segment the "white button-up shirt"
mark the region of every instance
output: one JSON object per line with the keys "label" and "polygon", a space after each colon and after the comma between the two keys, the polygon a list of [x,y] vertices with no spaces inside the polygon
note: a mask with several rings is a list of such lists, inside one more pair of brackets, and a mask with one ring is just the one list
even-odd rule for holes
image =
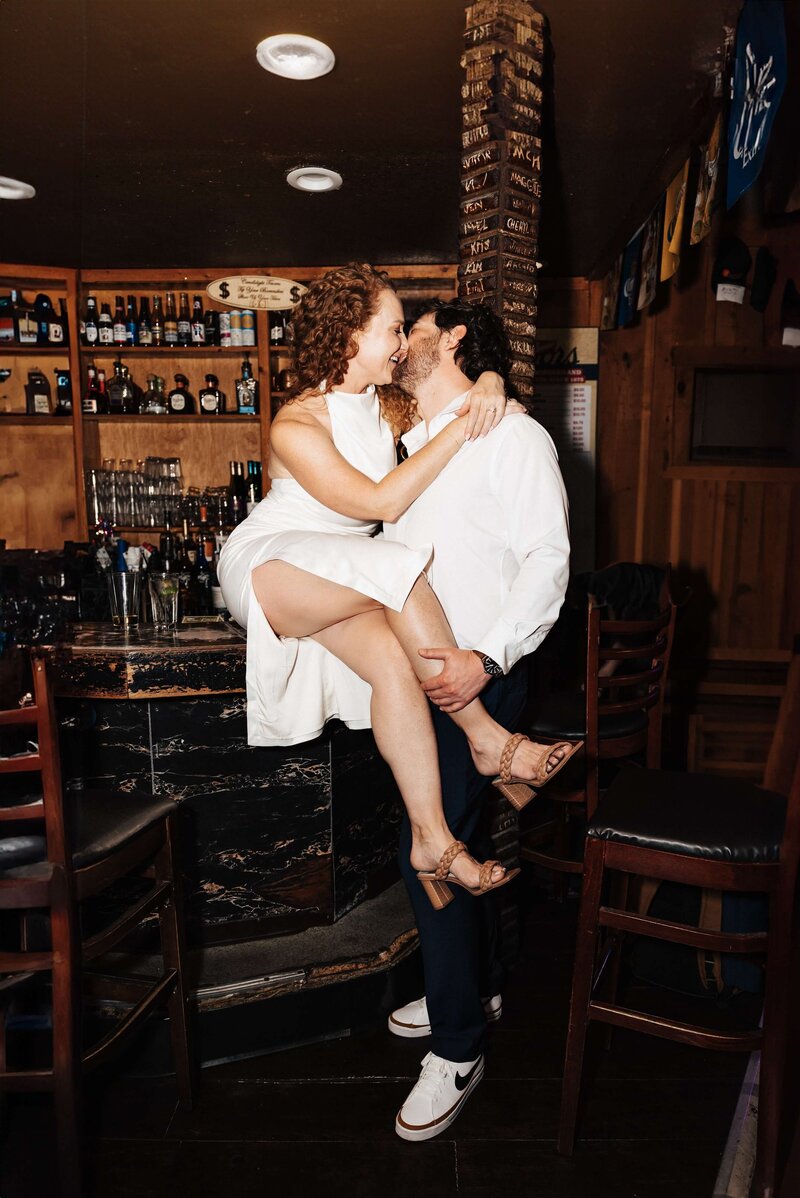
{"label": "white button-up shirt", "polygon": [[[427,577],[447,616],[458,646],[482,651],[508,671],[521,657],[534,651],[555,622],[566,591],[569,570],[568,505],[555,448],[546,430],[530,416],[519,413],[506,416],[487,437],[465,443],[436,479],[395,524],[384,524],[383,536],[415,548],[434,545]],[[402,437],[410,456],[452,420],[465,399],[464,394],[454,400],[429,423],[420,422]]]}

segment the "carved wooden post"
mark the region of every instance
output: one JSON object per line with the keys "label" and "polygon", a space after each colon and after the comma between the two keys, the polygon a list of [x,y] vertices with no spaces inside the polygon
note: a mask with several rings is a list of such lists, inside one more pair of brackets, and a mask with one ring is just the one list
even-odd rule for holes
{"label": "carved wooden post", "polygon": [[543,18],[527,0],[477,0],[466,7],[465,51],[461,61],[467,77],[462,85],[462,153],[461,168],[459,296],[470,300],[487,302],[503,318],[512,343],[512,380],[523,402],[532,399],[538,289],[537,280],[538,229],[541,189],[541,142],[538,135],[541,121],[543,38]]}

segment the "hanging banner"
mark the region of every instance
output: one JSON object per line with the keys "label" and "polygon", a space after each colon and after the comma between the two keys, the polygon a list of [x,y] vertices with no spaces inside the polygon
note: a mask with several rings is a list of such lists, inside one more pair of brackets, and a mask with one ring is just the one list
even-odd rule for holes
{"label": "hanging banner", "polygon": [[637,305],[638,310],[644,309],[651,303],[655,296],[659,275],[659,263],[661,239],[661,217],[663,205],[663,199],[653,211],[644,228],[641,262],[641,273]]}
{"label": "hanging banner", "polygon": [[698,244],[710,232],[713,214],[717,204],[717,199],[722,121],[722,112],[717,117],[708,142],[702,150],[690,237],[690,245]]}
{"label": "hanging banner", "polygon": [[602,299],[600,327],[603,331],[613,330],[617,325],[617,317],[620,295],[620,286],[623,255],[619,254],[605,279]]}
{"label": "hanging banner", "polygon": [[305,286],[292,280],[277,276],[256,275],[254,276],[233,276],[215,280],[206,285],[207,294],[213,299],[232,307],[266,310],[287,310],[292,308],[300,299],[307,289]]}
{"label": "hanging banner", "polygon": [[734,67],[733,95],[728,130],[728,160],[727,205],[729,209],[753,183],[761,171],[771,128],[786,84],[787,60],[784,0],[746,0],[738,22]]}
{"label": "hanging banner", "polygon": [[663,281],[673,276],[679,267],[684,217],[686,187],[689,165],[688,160],[671,182],[666,192],[660,270],[660,279]]}
{"label": "hanging banner", "polygon": [[640,272],[643,235],[644,226],[641,226],[630,240],[623,253],[619,305],[617,319],[618,327],[622,328],[630,324],[636,315]]}

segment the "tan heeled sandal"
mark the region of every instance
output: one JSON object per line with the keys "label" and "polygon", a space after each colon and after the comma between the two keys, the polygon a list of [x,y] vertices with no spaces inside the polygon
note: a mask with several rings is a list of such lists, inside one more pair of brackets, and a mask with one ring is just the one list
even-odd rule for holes
{"label": "tan heeled sandal", "polygon": [[441,910],[453,900],[452,885],[458,885],[477,898],[508,883],[521,871],[517,868],[507,870],[502,878],[494,882],[490,878],[495,867],[502,867],[500,862],[493,860],[486,861],[480,866],[479,883],[478,887],[469,887],[450,872],[450,868],[457,855],[467,851],[466,845],[459,841],[453,841],[444,852],[435,871],[419,871],[417,875],[432,905],[437,910]]}
{"label": "tan heeled sandal", "polygon": [[[565,741],[545,746],[537,764],[534,778],[529,780],[514,777],[511,772],[511,764],[514,754],[521,742],[531,739],[524,734],[518,733],[509,737],[501,756],[499,777],[493,781],[493,785],[502,793],[517,811],[521,811],[533,797],[536,789],[540,789],[556,775],[583,746],[583,740],[576,743]],[[553,752],[563,748],[569,750],[551,770],[546,769],[547,762]]]}

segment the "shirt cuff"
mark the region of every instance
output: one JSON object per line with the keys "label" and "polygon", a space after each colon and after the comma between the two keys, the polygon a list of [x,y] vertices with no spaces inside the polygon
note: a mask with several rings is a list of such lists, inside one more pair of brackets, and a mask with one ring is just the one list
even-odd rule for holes
{"label": "shirt cuff", "polygon": [[486,655],[499,664],[506,675],[522,655],[521,646],[515,643],[509,644],[507,640],[507,633],[504,628],[495,626],[487,632],[473,648]]}

